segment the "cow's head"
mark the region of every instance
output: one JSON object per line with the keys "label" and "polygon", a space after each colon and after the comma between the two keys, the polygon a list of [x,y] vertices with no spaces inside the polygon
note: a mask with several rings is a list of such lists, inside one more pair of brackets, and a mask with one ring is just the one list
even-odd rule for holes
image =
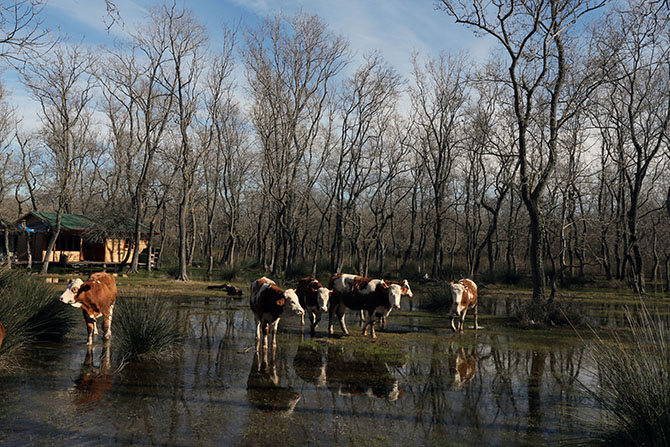
{"label": "cow's head", "polygon": [[328,305],[330,294],[330,290],[324,287],[317,281],[312,281],[310,285],[311,289],[317,294],[317,301],[319,306],[324,313],[328,310]]}
{"label": "cow's head", "polygon": [[402,290],[402,294],[407,296],[411,298],[412,296],[413,298],[413,294],[411,290],[411,289],[407,280],[403,280],[401,286]]}
{"label": "cow's head", "polygon": [[295,289],[288,289],[283,292],[283,297],[285,300],[285,304],[288,305],[289,309],[294,312],[299,316],[301,316],[305,313],[299,302],[298,296],[297,295]]}
{"label": "cow's head", "polygon": [[384,292],[388,294],[388,300],[390,305],[396,309],[400,309],[400,302],[402,294],[403,294],[401,286],[397,284],[388,284],[382,280],[378,286],[382,288]]}
{"label": "cow's head", "polygon": [[465,291],[465,287],[463,284],[459,283],[452,283],[454,282],[450,283],[450,291],[452,299],[452,303],[459,305],[460,305],[464,291]]}
{"label": "cow's head", "polygon": [[74,301],[83,283],[81,279],[77,278],[73,280],[70,280],[66,289],[60,297],[60,301],[66,304],[69,304],[75,307],[81,307],[81,303]]}

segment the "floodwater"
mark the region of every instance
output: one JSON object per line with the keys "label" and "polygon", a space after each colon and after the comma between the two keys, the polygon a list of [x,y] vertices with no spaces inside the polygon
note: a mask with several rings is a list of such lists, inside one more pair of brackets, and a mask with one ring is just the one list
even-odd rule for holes
{"label": "floodwater", "polygon": [[[255,352],[253,319],[245,298],[173,301],[174,313],[186,338],[185,346],[173,359],[159,363],[130,363],[119,369],[119,353],[98,342],[92,352],[86,348],[83,321],[65,342],[32,346],[20,370],[0,375],[0,444],[13,446],[28,445],[249,446],[278,445],[282,446],[459,445],[504,446],[541,445],[588,438],[590,429],[582,421],[601,417],[600,411],[578,384],[595,385],[597,369],[590,357],[590,341],[583,341],[568,329],[535,331],[513,329],[501,322],[510,303],[492,300],[480,313],[481,332],[472,331],[472,316],[467,318],[465,334],[451,334],[447,317],[405,308],[390,315],[387,329],[379,331],[376,343],[360,335],[354,314],[347,314],[350,337],[325,337],[326,320],[322,321],[314,339],[300,329],[299,319],[293,315],[282,317],[277,350],[262,356]],[[620,311],[602,315],[604,325],[618,324]]]}

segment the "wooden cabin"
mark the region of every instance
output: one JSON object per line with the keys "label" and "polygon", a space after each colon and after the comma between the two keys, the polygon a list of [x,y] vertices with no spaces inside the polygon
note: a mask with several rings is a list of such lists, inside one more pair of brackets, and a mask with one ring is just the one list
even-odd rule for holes
{"label": "wooden cabin", "polygon": [[[50,261],[64,264],[73,263],[93,263],[116,264],[126,261],[130,262],[132,254],[134,225],[133,221],[106,217],[96,217],[73,214],[62,214],[60,231]],[[27,261],[27,245],[29,236],[33,262],[39,263],[45,261],[46,251],[53,229],[56,225],[57,213],[31,212],[19,220],[17,224],[19,232],[16,238],[15,257],[20,262]],[[146,263],[149,234],[149,228],[145,225],[141,225],[140,250],[141,256],[140,260]]]}

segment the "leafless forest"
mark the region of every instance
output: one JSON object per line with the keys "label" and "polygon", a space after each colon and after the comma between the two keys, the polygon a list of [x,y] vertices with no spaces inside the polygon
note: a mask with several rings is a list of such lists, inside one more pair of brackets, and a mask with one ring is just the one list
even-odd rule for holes
{"label": "leafless forest", "polygon": [[[535,299],[542,300],[563,280],[594,277],[625,282],[643,292],[650,282],[670,284],[670,11],[666,3],[650,1],[613,2],[544,0],[467,5],[445,0],[436,4],[434,14],[493,37],[497,46],[487,61],[474,61],[461,54],[407,54],[412,70],[402,74],[378,53],[361,55],[316,15],[272,16],[251,29],[242,23],[225,29],[222,38],[212,39],[189,11],[168,5],[154,10],[131,39],[106,48],[47,42],[28,2],[19,2],[28,12],[19,28],[3,23],[3,64],[21,67],[22,81],[39,105],[39,115],[18,120],[10,91],[0,88],[0,215],[7,235],[20,217],[30,210],[125,217],[148,226],[153,229],[152,247],[160,247],[161,262],[179,264],[179,279],[188,280],[188,266],[195,263],[213,268],[252,261],[274,273],[347,271],[369,276],[388,274],[434,277],[528,275],[533,279]],[[138,269],[137,252],[128,263],[131,271]],[[37,132],[26,131],[28,121],[37,122]]]}

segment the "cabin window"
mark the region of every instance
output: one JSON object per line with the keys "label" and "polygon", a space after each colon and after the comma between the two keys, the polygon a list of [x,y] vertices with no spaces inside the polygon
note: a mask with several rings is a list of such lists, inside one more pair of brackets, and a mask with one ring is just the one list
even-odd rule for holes
{"label": "cabin window", "polygon": [[56,242],[56,251],[80,251],[80,238],[76,236],[71,236],[63,235],[59,236]]}

